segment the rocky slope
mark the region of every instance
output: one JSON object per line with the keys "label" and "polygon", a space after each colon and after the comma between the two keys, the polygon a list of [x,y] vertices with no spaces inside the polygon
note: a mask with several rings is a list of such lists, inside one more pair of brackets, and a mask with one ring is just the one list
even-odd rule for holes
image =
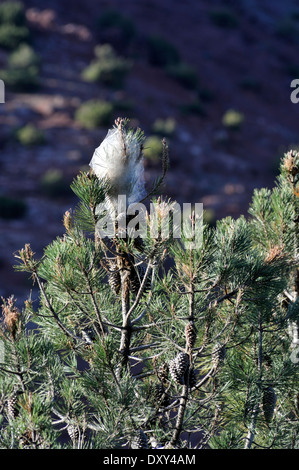
{"label": "rocky slope", "polygon": [[[107,125],[94,130],[86,130],[74,120],[75,113],[82,102],[95,98],[120,103],[114,109],[114,117],[128,114],[133,125],[138,125],[150,136],[155,119],[173,118],[176,124],[174,133],[169,139],[171,165],[163,193],[181,202],[201,202],[214,218],[246,214],[254,188],[273,185],[280,158],[285,151],[299,142],[298,126],[299,106],[290,101],[290,83],[299,73],[298,55],[299,39],[299,9],[294,1],[244,1],[164,0],[96,0],[75,1],[57,0],[25,0],[27,22],[33,35],[33,47],[41,57],[41,88],[33,93],[17,93],[6,89],[6,104],[0,104],[0,194],[25,200],[28,208],[25,218],[14,220],[0,220],[0,295],[5,297],[13,293],[21,300],[30,287],[27,277],[13,272],[13,253],[29,242],[38,255],[42,254],[43,247],[62,232],[62,216],[65,210],[76,205],[76,200],[70,194],[55,198],[42,194],[40,183],[43,173],[52,168],[62,170],[66,184],[83,168],[88,165],[94,149],[106,135]],[[119,52],[134,62],[123,88],[117,90],[83,81],[81,73],[94,57],[95,44],[111,42]],[[155,33],[175,46],[183,61],[195,70],[199,85],[194,89],[187,87],[168,74],[163,67],[150,63],[148,40]],[[101,30],[95,21],[108,9],[116,10],[130,18],[135,29],[130,43],[125,45],[118,29]],[[11,137],[13,130],[31,122],[45,133],[46,140],[43,145],[26,148]],[[240,129],[232,130],[222,123],[223,114],[232,108],[245,117]],[[159,171],[159,164],[146,162],[146,177],[149,184]],[[221,26],[213,13],[229,8],[230,17]],[[8,53],[0,49],[0,69],[5,66]]]}

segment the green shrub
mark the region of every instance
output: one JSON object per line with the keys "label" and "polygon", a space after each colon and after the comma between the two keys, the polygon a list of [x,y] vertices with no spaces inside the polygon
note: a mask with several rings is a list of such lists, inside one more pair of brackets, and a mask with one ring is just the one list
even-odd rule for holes
{"label": "green shrub", "polygon": [[299,65],[295,63],[290,63],[286,65],[286,73],[292,77],[292,78],[297,77],[299,76]]}
{"label": "green shrub", "polygon": [[0,71],[0,75],[6,86],[11,89],[15,91],[25,92],[33,91],[37,89],[40,85],[39,74],[39,68],[35,66],[31,66],[26,68],[9,68],[5,70]]}
{"label": "green shrub", "polygon": [[159,135],[163,137],[169,137],[173,136],[174,133],[176,128],[176,122],[174,118],[168,117],[170,118],[164,119],[156,119],[152,127],[152,132]]}
{"label": "green shrub", "polygon": [[134,101],[125,99],[115,99],[113,102],[113,108],[119,112],[120,114],[124,114],[129,118],[134,112],[134,108],[135,106]]}
{"label": "green shrub", "polygon": [[23,26],[26,22],[24,7],[24,5],[20,2],[8,1],[4,1],[0,6],[0,24],[13,24],[17,26]]}
{"label": "green shrub", "polygon": [[228,9],[224,8],[218,8],[210,11],[209,14],[210,20],[217,26],[223,28],[233,28],[237,27],[239,23],[238,19],[233,12]]}
{"label": "green shrub", "polygon": [[200,100],[195,100],[180,106],[180,109],[183,114],[192,114],[200,116],[204,116],[206,113],[205,109],[203,105]]}
{"label": "green shrub", "polygon": [[199,99],[203,102],[211,102],[215,99],[215,95],[213,91],[209,89],[203,88],[198,91],[198,95]]}
{"label": "green shrub", "polygon": [[83,71],[82,76],[84,80],[92,82],[99,82],[109,86],[118,87],[122,87],[125,78],[131,68],[131,61],[121,57],[117,56],[112,46],[106,43],[105,45],[97,46],[95,50],[96,59],[92,61],[90,65]]}
{"label": "green shrub", "polygon": [[194,89],[197,87],[198,83],[198,77],[195,69],[191,66],[182,62],[179,62],[179,63],[168,66],[167,66],[166,70],[169,76],[170,76],[178,81],[184,86],[190,89]]}
{"label": "green shrub", "polygon": [[112,104],[106,101],[98,100],[89,100],[81,105],[77,110],[75,114],[75,120],[81,124],[84,127],[88,129],[94,129],[100,126],[105,125],[109,125],[111,121],[113,109],[114,109]]}
{"label": "green shrub", "polygon": [[65,196],[70,194],[69,186],[69,182],[65,178],[63,172],[59,169],[48,169],[42,177],[40,182],[40,186],[41,190],[46,196],[54,198],[56,197]]}
{"label": "green shrub", "polygon": [[22,200],[20,200],[4,196],[0,196],[0,218],[7,219],[17,219],[21,218],[25,216],[27,210],[27,206],[25,202]]}
{"label": "green shrub", "polygon": [[275,31],[277,36],[287,41],[292,41],[298,39],[299,35],[299,29],[297,23],[289,17],[286,17],[282,19],[276,24]]}
{"label": "green shrub", "polygon": [[240,82],[240,87],[244,89],[245,90],[256,92],[260,91],[261,87],[259,80],[254,77],[248,76],[249,77],[244,77]]}
{"label": "green shrub", "polygon": [[25,43],[22,43],[12,52],[8,58],[7,65],[8,65],[7,69],[0,72],[2,78],[7,86],[13,90],[18,91],[33,91],[38,88],[40,83],[39,74],[40,57],[35,52],[31,46]]}
{"label": "green shrub", "polygon": [[8,50],[12,50],[18,47],[21,43],[29,41],[30,36],[29,29],[25,26],[19,26],[12,24],[5,24],[0,25],[0,47]]}
{"label": "green shrub", "polygon": [[135,25],[132,20],[132,19],[122,14],[116,10],[108,9],[97,19],[97,26],[101,32],[105,32],[110,29],[118,30],[120,32],[124,42],[129,43],[136,34],[136,29]]}
{"label": "green shrub", "polygon": [[23,145],[26,146],[33,146],[40,145],[44,143],[45,143],[45,137],[43,131],[37,128],[32,124],[28,124],[23,127],[17,130],[16,135],[17,140]]}
{"label": "green shrub", "polygon": [[159,66],[168,66],[178,64],[180,61],[180,55],[176,47],[171,43],[162,37],[157,35],[153,35],[148,38],[149,61],[152,65]]}
{"label": "green shrub", "polygon": [[203,210],[203,219],[204,223],[211,226],[215,226],[216,224],[216,218],[214,209],[210,208]]}
{"label": "green shrub", "polygon": [[158,137],[153,135],[146,138],[144,142],[144,157],[148,159],[155,162],[159,160],[162,154],[163,149],[163,145],[161,139]]}
{"label": "green shrub", "polygon": [[244,121],[244,115],[238,111],[234,110],[235,109],[231,109],[227,111],[226,112],[222,118],[222,123],[225,127],[230,129],[233,130],[239,130],[242,125]]}
{"label": "green shrub", "polygon": [[18,46],[18,48],[13,51],[10,55],[8,59],[8,64],[9,68],[25,68],[33,66],[38,67],[40,64],[40,57],[29,44],[23,43]]}

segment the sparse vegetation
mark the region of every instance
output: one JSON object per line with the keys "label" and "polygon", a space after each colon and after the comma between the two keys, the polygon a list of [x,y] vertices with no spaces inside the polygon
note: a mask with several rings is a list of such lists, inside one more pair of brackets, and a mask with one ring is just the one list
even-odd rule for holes
{"label": "sparse vegetation", "polygon": [[161,139],[157,136],[153,135],[148,137],[147,137],[144,142],[144,154],[145,158],[149,159],[150,161],[157,162],[160,160],[163,151],[163,147]]}
{"label": "sparse vegetation", "polygon": [[17,130],[16,135],[17,140],[23,145],[26,146],[34,146],[41,145],[45,143],[45,137],[44,132],[40,129],[37,128],[34,124],[30,123],[28,123],[28,124],[21,128]]}
{"label": "sparse vegetation", "polygon": [[29,29],[25,26],[17,26],[13,24],[2,24],[0,27],[0,47],[9,50],[13,50],[18,47],[20,43],[28,41],[30,36]]}
{"label": "sparse vegetation", "polygon": [[152,127],[152,132],[162,137],[170,137],[174,135],[176,128],[176,121],[174,118],[170,117],[165,119],[160,118],[156,119]]}
{"label": "sparse vegetation", "polygon": [[299,35],[299,29],[298,25],[296,21],[290,17],[286,17],[281,19],[277,22],[275,32],[278,37],[287,41],[293,41],[298,39]]}
{"label": "sparse vegetation", "polygon": [[26,68],[9,68],[5,70],[0,71],[1,78],[4,80],[5,84],[9,88],[15,91],[24,92],[34,91],[38,88],[40,84],[39,75],[39,71],[37,67],[33,66]]}
{"label": "sparse vegetation", "polygon": [[18,47],[20,43],[29,41],[30,37],[30,33],[28,28],[26,24],[26,20],[24,7],[21,2],[16,2],[4,1],[0,6],[0,47],[9,50],[13,50]]}
{"label": "sparse vegetation", "polygon": [[26,213],[27,209],[27,204],[22,200],[17,199],[5,196],[0,196],[0,218],[5,219],[18,219],[24,217]]}
{"label": "sparse vegetation", "polygon": [[113,105],[107,101],[99,100],[89,100],[83,103],[77,110],[75,114],[75,120],[79,123],[84,127],[88,129],[94,129],[103,125],[106,125],[110,123],[112,116],[113,109]]}
{"label": "sparse vegetation", "polygon": [[222,124],[227,128],[231,130],[239,130],[241,127],[244,121],[244,114],[238,111],[233,109],[228,109],[225,113],[222,118]]}
{"label": "sparse vegetation", "polygon": [[192,114],[200,116],[204,116],[206,113],[205,109],[202,103],[199,99],[196,99],[192,101],[181,106],[180,107],[181,112],[184,114]]}
{"label": "sparse vegetation", "polygon": [[242,89],[249,91],[255,92],[259,92],[261,89],[261,85],[260,81],[256,78],[251,76],[246,76],[241,80],[239,84]]}
{"label": "sparse vegetation", "polygon": [[215,97],[215,95],[213,91],[207,88],[201,88],[203,89],[199,89],[198,94],[198,98],[199,96],[200,101],[208,103],[214,101]]}
{"label": "sparse vegetation", "polygon": [[40,86],[40,58],[31,46],[25,43],[21,43],[9,56],[7,62],[7,68],[0,72],[2,78],[8,87],[15,91],[34,91]]}
{"label": "sparse vegetation", "polygon": [[190,65],[183,62],[176,63],[178,64],[169,65],[166,69],[167,74],[179,82],[185,87],[191,89],[196,89],[198,85],[198,76],[196,70]]}
{"label": "sparse vegetation", "polygon": [[17,26],[21,26],[25,25],[26,21],[25,15],[24,6],[22,2],[14,1],[3,1],[0,6],[0,25],[5,24],[12,24]]}
{"label": "sparse vegetation", "polygon": [[136,33],[136,28],[134,23],[131,18],[122,14],[118,11],[113,9],[106,9],[98,18],[96,22],[101,35],[105,34],[111,30],[117,30],[121,36],[122,40],[127,44],[132,40]]}
{"label": "sparse vegetation", "polygon": [[8,67],[16,69],[22,69],[34,66],[39,68],[41,61],[40,57],[29,44],[21,43],[10,55],[8,59]]}
{"label": "sparse vegetation", "polygon": [[157,35],[153,35],[148,38],[148,42],[149,60],[152,65],[165,67],[175,65],[180,62],[180,55],[176,47],[171,43],[164,38]]}
{"label": "sparse vegetation", "polygon": [[236,15],[230,9],[224,8],[214,8],[216,9],[212,9],[209,13],[210,20],[217,26],[223,28],[234,28],[238,26],[239,25],[239,21]]}
{"label": "sparse vegetation", "polygon": [[55,168],[51,168],[45,172],[41,178],[40,183],[40,188],[43,194],[48,197],[53,198],[69,195],[70,191],[68,186],[68,182],[65,177],[62,170]]}
{"label": "sparse vegetation", "polygon": [[122,57],[118,56],[113,48],[110,44],[96,46],[95,51],[95,58],[83,72],[82,75],[83,79],[90,82],[96,82],[118,88],[122,87],[125,79],[132,66],[132,62],[129,60]]}

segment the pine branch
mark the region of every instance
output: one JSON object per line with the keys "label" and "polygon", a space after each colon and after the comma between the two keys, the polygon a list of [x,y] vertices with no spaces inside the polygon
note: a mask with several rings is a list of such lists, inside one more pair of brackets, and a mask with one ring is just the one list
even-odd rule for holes
{"label": "pine branch", "polygon": [[45,291],[43,283],[41,282],[37,273],[35,271],[34,276],[34,277],[37,282],[38,286],[43,297],[46,305],[60,329],[62,330],[65,335],[76,342],[78,341],[82,341],[82,339],[73,334],[71,331],[66,328],[59,318],[52,305]]}
{"label": "pine branch", "polygon": [[[252,420],[249,427],[245,443],[244,449],[250,449],[253,443],[256,431],[257,421],[258,416],[259,412],[259,396],[254,406],[252,416]],[[258,331],[259,332],[258,343],[258,363],[257,365],[259,373],[259,380],[257,384],[259,391],[261,391],[262,378],[263,370],[262,372],[263,350],[263,332],[261,318]]]}

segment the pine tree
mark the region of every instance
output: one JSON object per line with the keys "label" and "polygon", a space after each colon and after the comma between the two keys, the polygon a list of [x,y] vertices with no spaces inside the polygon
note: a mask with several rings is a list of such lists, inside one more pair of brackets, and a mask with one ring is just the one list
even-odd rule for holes
{"label": "pine tree", "polygon": [[[90,172],[79,174],[71,186],[79,201],[75,209],[64,214],[63,221],[65,233],[47,246],[41,259],[37,259],[29,243],[19,251],[17,269],[27,272],[40,290],[38,303],[28,298],[22,309],[17,308],[14,296],[2,300],[1,336],[0,391],[0,448],[92,448],[96,449],[135,448],[210,448],[214,449],[299,448],[298,370],[297,357],[299,319],[298,300],[299,279],[298,256],[299,153],[290,150],[282,159],[280,175],[273,190],[261,189],[254,192],[248,218],[223,218],[213,228],[201,222],[201,244],[195,247],[189,248],[190,233],[183,231],[180,238],[165,235],[163,228],[171,223],[168,216],[174,206],[172,201],[155,196],[167,173],[168,161],[168,145],[163,141],[162,174],[146,194],[143,179],[143,132],[129,128],[126,120],[118,119],[92,159]],[[105,217],[114,213],[120,193],[125,194],[129,204],[152,199],[155,204],[155,216],[148,210],[144,218],[147,229],[144,237],[132,238],[133,215],[126,215],[127,205],[112,225],[113,237],[103,235]],[[197,229],[195,214],[191,214],[189,222],[191,232]]]}

